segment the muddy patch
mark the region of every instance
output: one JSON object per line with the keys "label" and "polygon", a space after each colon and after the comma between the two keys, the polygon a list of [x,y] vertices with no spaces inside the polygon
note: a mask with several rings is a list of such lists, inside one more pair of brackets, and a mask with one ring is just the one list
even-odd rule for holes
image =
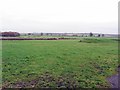
{"label": "muddy patch", "polygon": [[107,78],[107,80],[110,84],[112,89],[113,88],[120,88],[120,84],[119,86],[120,82],[120,65],[117,70],[118,73],[115,75],[110,76],[112,77]]}

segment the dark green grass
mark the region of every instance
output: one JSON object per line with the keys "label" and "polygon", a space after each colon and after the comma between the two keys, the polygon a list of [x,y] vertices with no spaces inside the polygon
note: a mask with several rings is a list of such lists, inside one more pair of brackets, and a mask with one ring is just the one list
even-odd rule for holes
{"label": "dark green grass", "polygon": [[[97,39],[93,38],[94,39],[83,39],[82,37],[81,42],[78,38],[78,40],[63,40],[47,41],[49,40],[41,41],[35,41],[31,40],[27,41],[3,41],[2,44],[2,66],[3,70],[2,74],[3,78],[3,86],[8,84],[11,83],[24,82],[36,79],[37,78],[43,74],[47,72],[51,74],[54,79],[57,79],[58,77],[67,78],[68,76],[68,79],[77,82],[77,87],[83,87],[83,88],[87,87],[91,88],[92,87],[109,87],[109,85],[106,79],[109,76],[116,73],[115,70],[117,68],[118,64],[118,43],[116,40],[110,39],[101,38]],[[55,83],[49,82],[48,82],[52,87],[56,87]],[[73,81],[68,81],[71,82]]]}

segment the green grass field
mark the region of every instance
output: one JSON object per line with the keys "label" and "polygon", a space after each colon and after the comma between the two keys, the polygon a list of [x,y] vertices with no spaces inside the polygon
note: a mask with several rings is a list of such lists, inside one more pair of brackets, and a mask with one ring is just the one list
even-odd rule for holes
{"label": "green grass field", "polygon": [[[3,70],[2,71],[3,87],[17,87],[18,82],[19,83],[26,83],[23,87],[76,87],[87,88],[85,87],[91,88],[95,88],[110,87],[109,83],[107,82],[106,78],[116,73],[115,70],[117,68],[118,64],[118,41],[114,39],[106,38],[86,38],[88,39],[80,38],[82,39],[70,40],[35,40],[29,40],[19,41],[15,40],[7,41],[2,41],[2,66]],[[27,83],[32,81],[37,81],[33,83],[35,84],[33,85],[27,85]]]}

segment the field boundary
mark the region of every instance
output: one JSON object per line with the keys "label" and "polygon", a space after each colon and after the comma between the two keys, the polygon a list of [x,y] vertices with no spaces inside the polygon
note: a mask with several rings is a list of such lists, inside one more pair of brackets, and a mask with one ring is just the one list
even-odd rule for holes
{"label": "field boundary", "polygon": [[0,38],[0,40],[65,40],[72,39],[72,40],[77,38],[16,38],[10,37],[12,38]]}

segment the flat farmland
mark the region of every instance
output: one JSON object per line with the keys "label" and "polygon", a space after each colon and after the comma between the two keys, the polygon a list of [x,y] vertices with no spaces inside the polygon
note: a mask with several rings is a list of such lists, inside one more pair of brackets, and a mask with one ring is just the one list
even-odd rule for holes
{"label": "flat farmland", "polygon": [[21,88],[42,87],[69,87],[74,88],[72,87],[89,88],[101,88],[110,87],[110,85],[106,78],[116,73],[116,69],[118,66],[118,41],[117,39],[107,38],[79,38],[81,39],[71,40],[8,40],[2,41],[2,85],[3,87],[12,88],[16,88],[23,87]]}

